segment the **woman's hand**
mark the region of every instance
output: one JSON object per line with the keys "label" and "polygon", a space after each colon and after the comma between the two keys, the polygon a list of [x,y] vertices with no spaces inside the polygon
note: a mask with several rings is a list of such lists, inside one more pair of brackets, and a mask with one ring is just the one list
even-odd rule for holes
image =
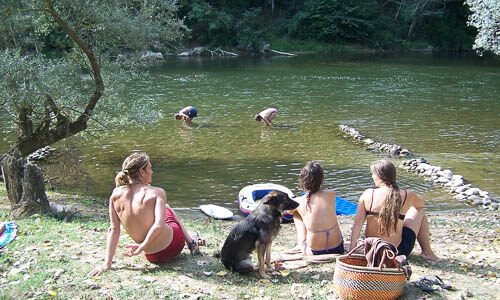
{"label": "woman's hand", "polygon": [[95,268],[90,272],[87,274],[91,277],[100,275],[102,273],[106,272],[110,268],[106,265],[98,267]]}
{"label": "woman's hand", "polygon": [[142,251],[142,249],[140,249],[140,245],[136,244],[128,244],[124,246],[129,250],[125,252],[124,255],[130,257],[140,254]]}

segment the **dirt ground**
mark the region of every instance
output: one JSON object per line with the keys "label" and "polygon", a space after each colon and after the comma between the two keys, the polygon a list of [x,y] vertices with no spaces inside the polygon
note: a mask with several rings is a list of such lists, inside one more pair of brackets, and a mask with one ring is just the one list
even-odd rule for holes
{"label": "dirt ground", "polygon": [[[59,281],[72,282],[70,286],[54,284],[60,298],[96,299],[162,298],[190,299],[338,299],[333,282],[335,261],[319,263],[309,258],[283,263],[285,269],[274,273],[271,280],[261,280],[255,274],[248,276],[234,275],[223,267],[214,256],[224,238],[240,217],[236,216],[233,221],[213,221],[196,209],[176,211],[188,227],[199,231],[206,239],[208,245],[201,247],[204,256],[191,257],[186,250],[175,262],[164,268],[149,264],[142,256],[131,259],[117,255],[113,270],[98,278],[89,278],[87,274],[89,270],[102,261],[105,247],[106,210],[104,205],[79,206],[81,215],[91,216],[89,223],[83,218],[76,224],[69,223],[58,234],[63,243],[51,243],[53,253],[47,258],[29,251],[30,259],[46,259],[45,264],[51,269],[51,260],[68,260],[67,266],[57,266]],[[401,299],[497,299],[500,294],[499,264],[500,260],[499,212],[468,210],[429,213],[432,247],[441,260],[436,263],[428,263],[417,255],[412,255],[410,259],[413,274],[406,287]],[[10,277],[18,262],[24,263],[29,248],[47,246],[32,244],[25,246],[21,237],[7,254],[12,256],[2,268],[5,272],[0,278],[0,287],[12,295],[17,293]],[[273,258],[278,257],[295,244],[295,228],[293,224],[284,224],[273,245]],[[451,291],[435,286],[436,290],[431,293],[422,292],[414,283],[423,275],[430,276],[436,275],[452,286]],[[339,216],[339,224],[345,239],[349,239],[353,216]],[[33,286],[31,291],[19,291],[23,298],[43,298],[46,288]],[[0,211],[8,212],[8,203],[5,197],[0,197]],[[134,294],[138,287],[147,292],[140,295]],[[45,239],[52,239],[49,232],[43,239],[41,243],[46,243]],[[420,250],[417,245],[413,253],[418,254]],[[123,231],[123,244],[128,237]],[[64,195],[57,199],[64,203]],[[27,220],[24,228],[31,226]],[[75,203],[76,198],[68,202]],[[73,259],[79,263],[73,265]],[[34,274],[33,270],[26,275]]]}

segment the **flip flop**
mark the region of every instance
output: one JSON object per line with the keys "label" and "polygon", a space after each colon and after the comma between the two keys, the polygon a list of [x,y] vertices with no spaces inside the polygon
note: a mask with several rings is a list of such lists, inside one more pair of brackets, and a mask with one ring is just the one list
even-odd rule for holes
{"label": "flip flop", "polygon": [[451,284],[445,282],[438,276],[436,275],[432,277],[436,278],[434,280],[434,284],[438,285],[443,289],[448,290],[452,290],[453,286],[452,288]]}
{"label": "flip flop", "polygon": [[206,240],[202,238],[199,232],[194,232],[192,235],[192,240],[196,242],[198,246],[206,246]]}
{"label": "flip flop", "polygon": [[426,276],[421,276],[415,283],[415,285],[425,292],[430,293],[435,291],[435,288],[433,287],[434,283],[434,281],[430,279]]}

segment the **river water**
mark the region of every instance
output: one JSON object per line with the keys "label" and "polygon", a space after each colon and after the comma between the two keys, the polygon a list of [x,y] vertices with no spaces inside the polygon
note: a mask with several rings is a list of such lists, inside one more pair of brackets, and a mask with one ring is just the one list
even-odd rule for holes
{"label": "river water", "polygon": [[[387,56],[354,55],[337,57],[308,56],[261,58],[170,59],[130,85],[123,97],[124,101],[141,105],[162,113],[163,117],[142,127],[111,131],[105,137],[89,139],[78,146],[83,170],[90,175],[94,194],[107,197],[113,187],[114,174],[121,169],[121,161],[131,150],[140,149],[151,155],[154,172],[153,183],[166,189],[169,202],[175,207],[194,207],[201,204],[212,203],[234,208],[238,191],[247,184],[270,182],[285,185],[298,194],[298,177],[301,168],[308,160],[320,160],[325,170],[325,187],[336,189],[337,195],[356,202],[363,190],[372,186],[369,166],[372,161],[383,158],[382,154],[367,151],[365,147],[344,136],[337,128],[339,123],[355,127],[374,140],[399,144],[433,164],[447,168],[463,176],[476,187],[488,191],[495,199],[500,196],[499,178],[500,152],[500,62],[476,57],[449,57],[425,55]],[[400,186],[413,189],[423,196],[431,210],[443,210],[461,207],[442,187],[434,186],[415,175],[398,168]],[[185,105],[195,105],[199,112],[192,126],[186,126],[171,116]],[[271,129],[254,122],[254,115],[267,107],[276,107],[280,111]],[[399,164],[401,160],[394,158],[394,163]]]}

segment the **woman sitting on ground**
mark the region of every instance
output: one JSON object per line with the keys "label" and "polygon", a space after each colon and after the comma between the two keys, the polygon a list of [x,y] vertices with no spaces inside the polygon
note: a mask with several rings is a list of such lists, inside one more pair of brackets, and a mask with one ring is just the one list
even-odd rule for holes
{"label": "woman sitting on ground", "polygon": [[317,162],[308,162],[301,171],[299,182],[300,186],[306,193],[306,196],[294,199],[299,202],[299,206],[293,213],[294,222],[297,230],[297,246],[292,251],[301,252],[304,254],[311,254],[315,255],[326,254],[340,254],[344,253],[344,247],[342,235],[337,221],[336,210],[335,192],[332,190],[323,190],[322,186],[324,177],[324,173],[321,165]]}
{"label": "woman sitting on ground", "polygon": [[366,237],[378,237],[385,241],[397,246],[399,254],[409,256],[413,249],[416,238],[422,249],[420,256],[429,261],[437,261],[438,257],[433,253],[430,243],[430,237],[428,221],[424,211],[424,200],[411,190],[400,190],[396,182],[396,170],[394,165],[390,162],[386,160],[380,160],[371,165],[372,178],[375,184],[376,188],[366,190],[360,197],[352,230],[350,249],[354,248],[360,235],[361,229],[366,218],[367,222],[365,233]]}
{"label": "woman sitting on ground", "polygon": [[92,277],[110,269],[120,236],[120,222],[124,227],[130,236],[137,244],[125,245],[129,250],[123,254],[127,256],[134,256],[144,252],[147,260],[153,263],[165,263],[180,254],[187,242],[191,254],[200,254],[197,242],[193,240],[174,212],[166,202],[167,198],[165,191],[161,188],[151,186],[153,171],[148,155],[142,152],[134,152],[124,160],[122,167],[122,171],[118,173],[115,179],[116,187],[113,191],[109,201],[110,227],[108,233],[105,261],[103,267],[97,267],[89,273]]}

